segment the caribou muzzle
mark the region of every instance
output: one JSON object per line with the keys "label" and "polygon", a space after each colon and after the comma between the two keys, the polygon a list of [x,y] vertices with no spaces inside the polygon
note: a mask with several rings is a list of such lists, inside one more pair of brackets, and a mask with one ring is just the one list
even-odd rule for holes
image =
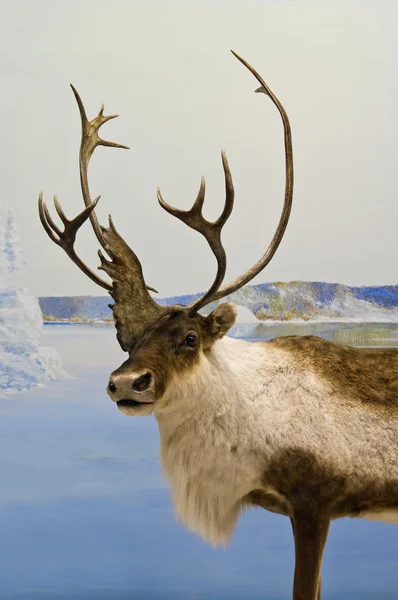
{"label": "caribou muzzle", "polygon": [[107,387],[107,392],[112,401],[116,402],[119,409],[126,415],[145,415],[152,412],[155,399],[155,382],[153,374],[146,369],[145,372],[125,374],[127,373],[119,374],[115,372],[112,374]]}

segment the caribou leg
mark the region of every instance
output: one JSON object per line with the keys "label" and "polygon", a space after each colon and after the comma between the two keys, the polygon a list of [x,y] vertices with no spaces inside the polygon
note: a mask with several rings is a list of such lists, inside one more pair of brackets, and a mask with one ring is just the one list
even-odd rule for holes
{"label": "caribou leg", "polygon": [[[320,575],[319,580],[318,591],[316,600],[321,600],[321,577]],[[294,535],[294,523],[293,519],[290,519],[292,527],[293,533],[293,537]]]}
{"label": "caribou leg", "polygon": [[328,534],[330,522],[329,517],[315,513],[301,512],[296,512],[291,522],[292,524],[295,543],[295,566],[293,596],[293,600],[320,600],[321,596],[321,571],[323,554]]}

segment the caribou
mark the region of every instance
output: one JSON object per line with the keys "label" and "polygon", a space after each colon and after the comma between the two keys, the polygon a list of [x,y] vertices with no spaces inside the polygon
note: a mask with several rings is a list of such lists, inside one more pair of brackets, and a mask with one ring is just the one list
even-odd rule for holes
{"label": "caribou", "polygon": [[[225,336],[236,320],[236,309],[230,302],[220,303],[206,316],[200,310],[233,293],[259,274],[273,257],[284,235],[291,211],[293,192],[293,162],[291,129],[285,109],[256,70],[241,57],[233,53],[261,84],[256,91],[266,94],[278,110],[283,122],[286,178],[284,204],[278,227],[264,255],[245,273],[223,286],[227,258],[221,239],[221,231],[233,209],[234,189],[226,155],[222,152],[226,197],[222,215],[212,223],[201,214],[205,196],[204,178],[191,210],[179,210],[166,203],[158,189],[158,200],[162,208],[205,237],[217,261],[217,274],[208,291],[189,305],[162,306],[155,301],[145,280],[139,259],[117,231],[110,216],[108,228],[100,225],[95,212],[99,197],[92,201],[88,183],[88,163],[97,146],[127,148],[99,137],[100,126],[118,115],[105,116],[103,104],[97,116],[89,122],[81,97],[72,85],[81,116],[80,177],[85,209],[71,221],[66,217],[56,196],[53,200],[64,229],[57,225],[39,194],[39,215],[46,232],[88,277],[110,293],[118,343],[129,358],[110,375],[106,393],[125,416],[155,415],[159,428],[161,465],[170,482],[177,519],[214,546],[228,543],[240,514],[246,507],[258,506],[291,519],[295,548],[293,600],[319,600],[321,596],[321,565],[331,520],[346,516],[398,523],[398,349],[349,347],[312,336],[283,336],[266,342],[250,342]],[[100,267],[110,277],[111,283],[95,274],[77,255],[73,246],[78,229],[89,219],[103,252],[99,250]]]}

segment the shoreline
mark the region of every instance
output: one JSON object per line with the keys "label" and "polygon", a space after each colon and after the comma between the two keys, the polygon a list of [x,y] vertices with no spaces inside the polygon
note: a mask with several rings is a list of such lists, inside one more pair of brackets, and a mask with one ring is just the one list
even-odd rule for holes
{"label": "shoreline", "polygon": [[[286,325],[290,324],[295,325],[332,324],[385,324],[398,325],[398,317],[395,319],[384,318],[380,317],[375,319],[355,317],[337,317],[333,318],[323,317],[313,319],[301,319],[279,320],[259,320],[256,322],[238,322],[233,326],[251,326],[256,327],[260,325],[265,326],[282,325]],[[109,326],[114,327],[113,321],[99,320],[48,321],[44,320],[42,324],[49,326],[94,325]]]}

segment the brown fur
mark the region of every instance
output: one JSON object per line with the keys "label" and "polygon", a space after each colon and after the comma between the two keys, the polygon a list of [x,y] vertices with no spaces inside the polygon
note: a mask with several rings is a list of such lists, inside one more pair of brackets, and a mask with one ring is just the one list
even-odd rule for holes
{"label": "brown fur", "polygon": [[260,506],[270,511],[292,517],[295,509],[303,507],[309,507],[329,514],[331,519],[346,517],[360,517],[362,512],[369,510],[398,508],[398,468],[396,481],[376,485],[372,482],[363,485],[359,493],[351,493],[349,479],[343,477],[334,470],[332,465],[324,463],[314,454],[295,448],[291,448],[279,454],[267,468],[264,474],[264,485],[271,486],[276,491],[277,495],[265,493],[261,490],[254,490],[246,499],[247,503]]}
{"label": "brown fur", "polygon": [[273,339],[265,343],[287,351],[291,354],[295,367],[304,370],[312,370],[329,382],[331,395],[336,394],[345,396],[348,401],[358,402],[372,410],[387,412],[398,416],[398,348],[355,348],[332,342],[313,336],[287,336]]}
{"label": "brown fur", "polygon": [[321,596],[321,575],[322,557],[328,534],[330,520],[343,517],[360,517],[363,512],[372,511],[398,509],[398,473],[395,481],[376,485],[371,483],[362,487],[358,493],[349,492],[349,479],[343,477],[335,472],[332,465],[322,464],[320,459],[314,454],[304,452],[298,448],[291,448],[277,455],[264,473],[264,486],[274,488],[275,493],[268,493],[263,490],[254,490],[244,499],[243,504],[258,506],[275,513],[290,516],[293,528],[296,552],[296,557],[293,600],[308,600],[315,597],[320,600]]}

